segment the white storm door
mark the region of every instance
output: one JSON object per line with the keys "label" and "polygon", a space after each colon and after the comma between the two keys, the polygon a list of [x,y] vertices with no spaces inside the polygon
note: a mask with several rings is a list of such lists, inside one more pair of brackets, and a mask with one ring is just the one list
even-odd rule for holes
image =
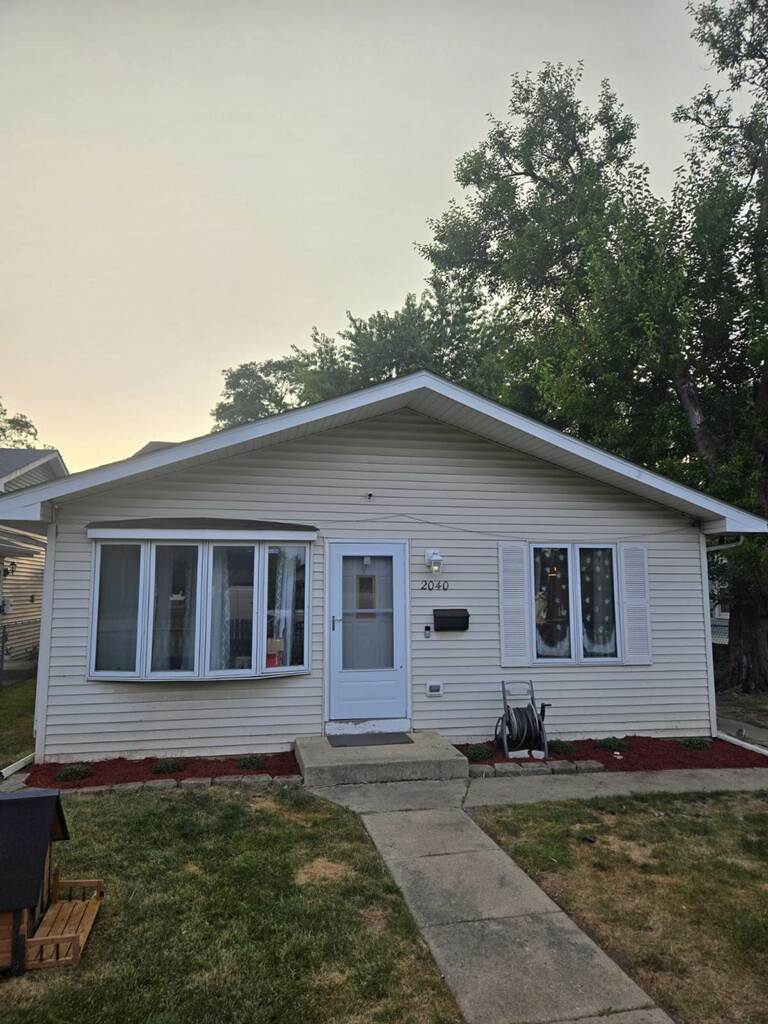
{"label": "white storm door", "polygon": [[406,573],[405,545],[397,543],[331,543],[329,559],[329,716],[331,720],[406,718],[408,714],[406,635]]}

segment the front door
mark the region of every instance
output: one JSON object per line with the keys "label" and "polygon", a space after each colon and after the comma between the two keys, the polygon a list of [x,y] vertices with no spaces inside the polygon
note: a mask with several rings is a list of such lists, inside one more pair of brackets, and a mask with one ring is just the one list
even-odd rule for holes
{"label": "front door", "polygon": [[345,543],[329,544],[329,584],[330,720],[403,719],[408,715],[406,653],[406,594],[405,545],[400,543]]}

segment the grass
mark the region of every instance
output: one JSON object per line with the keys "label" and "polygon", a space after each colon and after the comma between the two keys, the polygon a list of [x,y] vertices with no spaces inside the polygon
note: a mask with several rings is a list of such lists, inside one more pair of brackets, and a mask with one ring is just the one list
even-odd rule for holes
{"label": "grass", "polygon": [[739,690],[731,690],[717,693],[716,700],[718,714],[730,718],[739,719],[749,724],[759,727],[768,728],[768,694],[764,693],[752,694],[746,694]]}
{"label": "grass", "polygon": [[151,769],[153,773],[164,774],[176,773],[184,770],[185,762],[183,759],[171,758],[166,759],[159,759],[154,762]]}
{"label": "grass", "polygon": [[681,1024],[768,1024],[768,792],[745,794],[661,795],[477,810],[477,820],[599,944]]}
{"label": "grass", "polygon": [[35,691],[35,681],[31,679],[0,687],[0,768],[6,767],[34,750],[34,743],[32,734],[34,713]]}
{"label": "grass", "polygon": [[312,1024],[448,1024],[461,1019],[396,889],[359,820],[351,813],[296,790],[254,795],[223,789],[63,798],[72,840],[56,849],[65,877],[104,877],[107,895],[79,968],[43,971],[0,983],[3,1024],[80,1021],[114,1024]]}

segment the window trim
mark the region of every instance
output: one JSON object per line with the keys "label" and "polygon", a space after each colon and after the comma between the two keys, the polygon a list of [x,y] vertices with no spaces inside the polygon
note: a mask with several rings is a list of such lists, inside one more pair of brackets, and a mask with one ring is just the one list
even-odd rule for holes
{"label": "window trim", "polygon": [[[575,620],[574,616],[573,595],[572,545],[564,542],[542,543],[536,542],[530,544],[529,587],[528,599],[530,603],[531,633],[531,653],[533,662],[537,664],[552,665],[570,664],[576,662],[574,639]],[[569,587],[568,591],[570,636],[570,646],[571,654],[567,657],[543,657],[538,655],[537,646],[536,602],[535,593],[535,551],[542,549],[566,549],[567,559]]]}
{"label": "window trim", "polygon": [[[144,581],[146,551],[143,543],[118,539],[105,540],[95,545],[93,561],[94,566],[91,591],[91,611],[89,627],[89,678],[103,679],[108,677],[123,680],[131,680],[141,678],[143,663],[143,624],[145,620],[144,598],[145,594]],[[104,545],[134,546],[139,548],[139,581],[137,603],[136,656],[134,671],[126,672],[115,670],[95,670],[98,635],[98,616],[101,572],[101,552]]]}
{"label": "window trim", "polygon": [[[196,679],[201,677],[201,649],[203,645],[202,628],[202,607],[207,595],[202,588],[207,585],[203,570],[204,556],[201,544],[190,541],[172,539],[166,542],[153,542],[149,544],[149,561],[146,584],[147,590],[147,613],[143,622],[146,651],[143,676],[153,681]],[[192,671],[152,671],[152,663],[154,640],[155,589],[156,567],[156,554],[158,546],[167,547],[196,547],[197,554],[194,667]]]}
{"label": "window trim", "polygon": [[[280,540],[267,542],[262,547],[263,568],[260,588],[263,611],[263,630],[260,629],[260,660],[258,664],[260,675],[265,678],[290,674],[297,674],[309,672],[310,606],[311,565],[310,561],[312,545],[301,542],[292,543]],[[303,666],[276,666],[270,669],[266,664],[267,652],[266,633],[268,610],[268,568],[269,550],[270,546],[300,546],[305,548],[305,587],[304,620]]]}
{"label": "window trim", "polygon": [[[258,655],[259,645],[259,589],[261,554],[259,544],[254,542],[217,540],[207,544],[206,561],[206,595],[205,636],[201,676],[208,679],[250,678],[258,673],[259,663]],[[253,620],[253,631],[251,649],[251,666],[246,669],[210,669],[213,609],[212,592],[214,550],[220,548],[244,547],[253,549],[253,570],[254,574],[252,608]]]}
{"label": "window trim", "polygon": [[[618,545],[610,542],[601,543],[595,542],[588,543],[578,543],[574,545],[578,567],[578,576],[576,585],[578,601],[580,663],[592,665],[606,664],[611,665],[623,663],[622,624],[620,610],[619,590],[621,583],[619,574],[618,551]],[[610,549],[612,553],[613,599],[617,655],[608,657],[590,657],[583,652],[583,631],[581,617],[581,607],[582,603],[580,553],[582,549],[591,550]]]}
{"label": "window trim", "polygon": [[[561,541],[545,542],[536,541],[529,544],[529,581],[528,594],[531,635],[531,665],[586,665],[597,667],[601,665],[612,666],[623,663],[623,643],[619,593],[620,580],[618,558],[618,544],[610,542],[565,542]],[[568,554],[569,599],[569,611],[571,654],[566,658],[540,657],[537,652],[536,610],[534,589],[535,583],[535,550],[553,548],[566,549]],[[607,549],[611,549],[612,553],[614,604],[617,644],[617,655],[613,657],[592,657],[585,655],[583,647],[583,627],[581,609],[580,554],[581,549]]]}
{"label": "window trim", "polygon": [[[269,540],[228,537],[193,540],[181,535],[153,538],[122,537],[122,530],[114,535],[93,540],[91,603],[89,622],[89,654],[87,679],[95,681],[184,682],[217,682],[305,675],[311,671],[310,660],[312,561],[312,543],[307,538],[271,536]],[[190,545],[198,548],[195,667],[193,672],[151,672],[151,662],[154,603],[155,552],[158,545]],[[254,628],[251,669],[209,670],[212,604],[210,590],[213,550],[217,546],[242,546],[254,548]],[[98,599],[101,571],[101,549],[108,543],[140,547],[136,671],[95,670],[95,661],[98,630]],[[299,546],[305,548],[304,660],[302,665],[266,668],[267,559],[269,546]]]}

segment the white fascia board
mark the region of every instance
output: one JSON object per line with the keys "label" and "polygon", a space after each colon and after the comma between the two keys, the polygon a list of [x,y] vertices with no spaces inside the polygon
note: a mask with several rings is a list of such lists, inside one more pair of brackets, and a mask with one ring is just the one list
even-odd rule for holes
{"label": "white fascia board", "polygon": [[[579,471],[588,476],[592,467],[599,467],[602,472],[595,477],[620,489],[630,482],[640,486],[631,489],[660,504],[675,507],[701,522],[704,532],[767,533],[768,524],[765,520],[677,483],[522,415],[425,371],[333,399],[185,442],[24,490],[24,501],[44,502],[138,477],[253,443],[271,436],[305,432],[302,428],[324,429],[323,422],[391,402],[397,407],[407,404],[407,398],[421,391],[437,395],[510,428],[509,446],[514,448],[514,433],[521,434],[539,441],[550,449],[550,461],[557,463],[557,452],[564,452],[583,463]],[[17,500],[13,494],[0,497],[0,520],[14,520]]]}
{"label": "white fascia board", "polygon": [[[558,449],[603,469],[626,481],[634,481],[658,493],[657,502],[664,504],[664,498],[671,497],[694,506],[699,517],[708,520],[704,532],[768,533],[768,521],[669,479],[506,408],[493,401],[467,391],[459,386],[424,372],[430,379],[428,388],[458,402]],[[711,528],[710,518],[739,525],[733,529]],[[613,486],[621,487],[621,482],[617,478]]]}
{"label": "white fascia board", "polygon": [[6,497],[0,497],[0,525],[15,526],[23,530],[24,524],[48,523],[52,519],[50,509],[44,502],[25,503],[20,500],[14,500],[15,492]]}
{"label": "white fascia board", "polygon": [[0,492],[3,492],[6,484],[36,469],[49,463],[53,463],[58,468],[60,477],[65,477],[69,475],[67,468],[60,454],[57,450],[53,449],[40,458],[22,466],[0,478]]}
{"label": "white fascia board", "polygon": [[153,529],[128,528],[88,527],[87,536],[92,539],[172,540],[183,541],[258,541],[262,540],[286,542],[291,541],[303,542],[316,540],[318,535],[317,531],[260,530],[170,529],[157,528]]}

